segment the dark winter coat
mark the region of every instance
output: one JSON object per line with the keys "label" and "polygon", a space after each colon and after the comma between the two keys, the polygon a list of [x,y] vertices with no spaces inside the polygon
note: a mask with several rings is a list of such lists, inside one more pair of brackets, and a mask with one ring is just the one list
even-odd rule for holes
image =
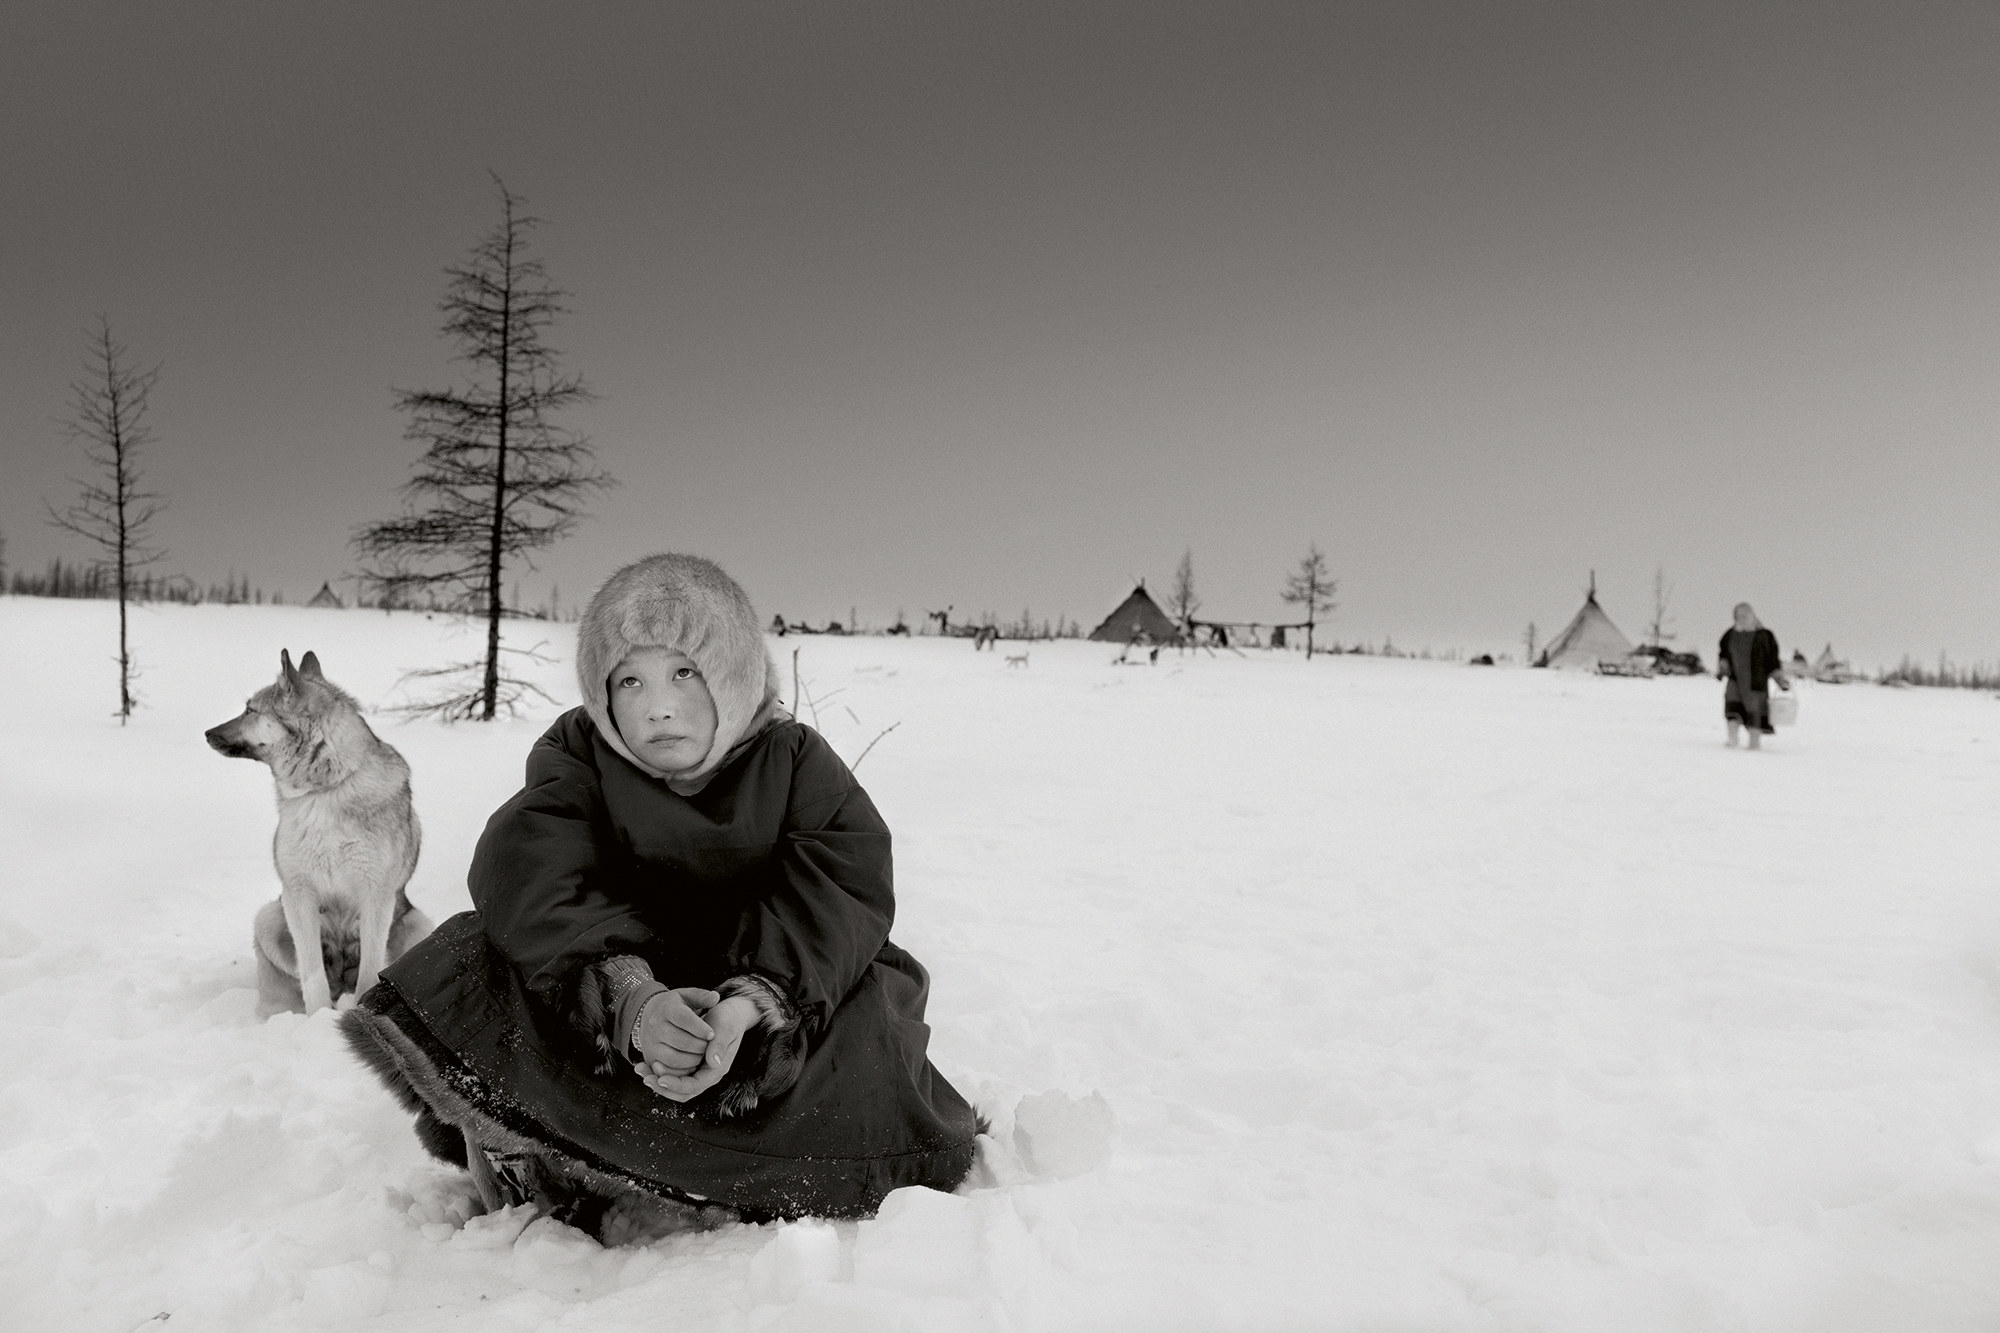
{"label": "dark winter coat", "polygon": [[[927,1061],[926,971],[888,938],[894,912],[889,832],[865,792],[820,735],[794,720],[773,721],[740,745],[699,791],[680,795],[621,755],[582,708],[564,715],[533,747],[524,788],[493,815],[478,845],[469,878],[476,911],[457,916],[392,966],[364,1004],[368,1022],[394,1024],[391,1045],[413,1045],[482,1116],[607,1174],[674,1197],[693,1196],[776,1216],[866,1214],[901,1185],[953,1188],[971,1167],[977,1126],[969,1105]],[[619,954],[639,955],[666,985],[713,988],[757,978],[780,998],[777,1016],[747,1036],[725,1083],[682,1105],[657,1096],[620,1060],[607,1060],[597,967]]]}
{"label": "dark winter coat", "polygon": [[[1777,639],[1771,630],[1760,626],[1754,631],[1751,649],[1751,672],[1749,681],[1736,681],[1738,687],[1756,693],[1766,693],[1770,675],[1781,669],[1783,664]],[[1734,679],[1730,648],[1730,635],[1735,631],[1733,626],[1722,634],[1718,646],[1718,673]]]}

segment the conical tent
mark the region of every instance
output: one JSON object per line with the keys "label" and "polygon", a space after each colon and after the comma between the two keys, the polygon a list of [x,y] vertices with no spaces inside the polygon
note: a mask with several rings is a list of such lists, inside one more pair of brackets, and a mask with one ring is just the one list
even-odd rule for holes
{"label": "conical tent", "polygon": [[1837,658],[1829,642],[1810,668],[1810,674],[1814,679],[1829,682],[1836,682],[1846,678],[1849,668],[1846,662]]}
{"label": "conical tent", "polygon": [[1634,651],[1634,646],[1613,623],[1597,602],[1593,584],[1584,604],[1566,628],[1550,642],[1537,662],[1539,666],[1595,670],[1601,661],[1616,661],[1626,658]]}
{"label": "conical tent", "polygon": [[322,588],[307,603],[307,607],[323,607],[342,608],[344,604],[331,588],[329,582],[323,582]]}
{"label": "conical tent", "polygon": [[1134,590],[1088,637],[1093,641],[1128,643],[1143,632],[1154,644],[1175,645],[1181,643],[1182,636],[1178,628],[1153,601],[1141,582]]}

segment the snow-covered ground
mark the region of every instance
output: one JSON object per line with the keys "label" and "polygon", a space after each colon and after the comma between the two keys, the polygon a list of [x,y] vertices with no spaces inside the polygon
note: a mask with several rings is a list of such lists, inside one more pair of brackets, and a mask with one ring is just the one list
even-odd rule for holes
{"label": "snow-covered ground", "polygon": [[[279,608],[144,608],[134,618],[147,707],[116,726],[111,606],[0,597],[0,1323],[19,1329],[1451,1329],[1992,1329],[2000,1320],[2000,701],[1974,693],[1819,687],[1767,753],[1723,748],[1717,686],[1373,659],[1164,654],[1157,668],[1113,667],[1102,644],[1035,645],[1026,671],[960,641],[792,638],[824,732],[848,758],[895,722],[858,771],[898,836],[900,941],[933,970],[933,1059],[995,1122],[978,1174],[957,1196],[904,1191],[871,1222],[734,1228],[619,1251],[518,1212],[464,1222],[469,1182],[422,1156],[401,1113],[343,1052],[329,1016],[254,1018],[248,922],[274,890],[268,772],[208,751],[200,736],[274,675],[279,647],[318,650],[328,675],[371,705],[392,701],[400,671],[472,653],[476,638],[444,618]],[[438,919],[467,906],[462,873],[476,835],[555,709],[489,727],[373,720],[410,761],[427,840],[411,896]],[[529,624],[512,633],[560,659],[537,673],[567,703],[569,631]]]}

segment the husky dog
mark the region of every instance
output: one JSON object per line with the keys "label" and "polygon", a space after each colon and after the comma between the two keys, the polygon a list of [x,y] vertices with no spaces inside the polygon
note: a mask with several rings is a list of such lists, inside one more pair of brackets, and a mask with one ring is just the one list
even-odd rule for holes
{"label": "husky dog", "polygon": [[362,994],[373,986],[383,968],[431,931],[432,922],[409,902],[404,890],[419,858],[420,828],[411,800],[408,766],[396,750],[373,735],[353,698],[324,679],[315,653],[306,652],[296,668],[287,651],[281,651],[279,679],[250,698],[243,714],[204,733],[209,746],[227,756],[255,759],[268,765],[274,774],[279,815],[273,850],[282,894],[258,912],[254,926],[260,1017],[287,1010],[310,1013],[329,1006],[340,993]]}

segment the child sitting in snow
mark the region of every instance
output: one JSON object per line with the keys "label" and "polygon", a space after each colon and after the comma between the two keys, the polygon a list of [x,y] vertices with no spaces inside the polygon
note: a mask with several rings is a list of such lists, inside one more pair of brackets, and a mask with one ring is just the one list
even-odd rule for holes
{"label": "child sitting in snow", "polygon": [[910,1184],[950,1190],[971,1168],[978,1123],[967,1103],[926,1060],[925,970],[887,938],[894,914],[889,833],[865,792],[824,739],[778,707],[778,678],[747,596],[718,566],[694,556],[655,555],[621,569],[594,596],[578,629],[577,664],[584,705],[560,717],[529,753],[526,786],[492,816],[476,849],[468,882],[476,910],[454,917],[396,963],[341,1022],[350,1044],[417,1116],[419,1137],[434,1155],[467,1166],[487,1207],[530,1201],[614,1240],[693,1221],[871,1213],[889,1191]]}

